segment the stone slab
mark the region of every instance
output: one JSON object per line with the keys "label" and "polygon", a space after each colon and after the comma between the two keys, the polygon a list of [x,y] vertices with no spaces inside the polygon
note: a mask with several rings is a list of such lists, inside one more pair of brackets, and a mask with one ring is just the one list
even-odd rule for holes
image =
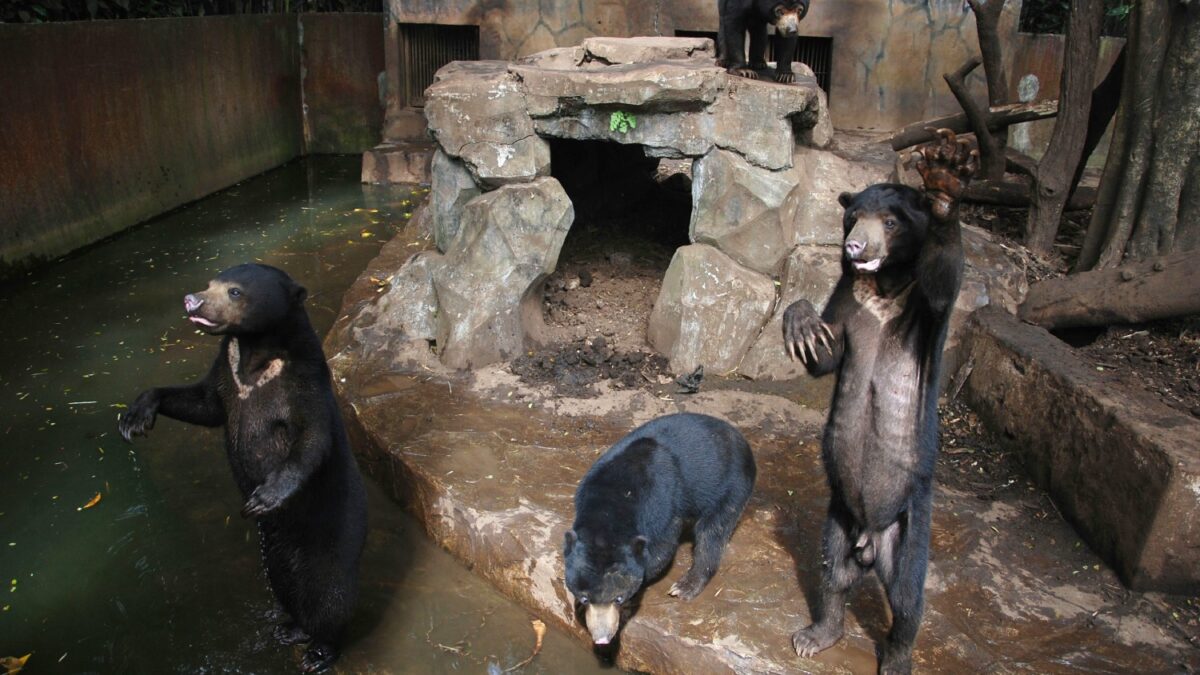
{"label": "stone slab", "polygon": [[1025,324],[993,306],[977,311],[965,327],[964,345],[965,393],[971,405],[994,428],[1003,430],[1037,482],[1051,494],[1058,508],[1076,527],[1089,545],[1117,569],[1124,581],[1134,588],[1191,594],[1200,593],[1200,435],[1200,421],[1176,411],[1081,361],[1070,347],[1040,328]]}
{"label": "stone slab", "polygon": [[404,184],[428,184],[431,179],[431,163],[435,148],[432,143],[384,143],[363,153],[361,183],[377,185]]}

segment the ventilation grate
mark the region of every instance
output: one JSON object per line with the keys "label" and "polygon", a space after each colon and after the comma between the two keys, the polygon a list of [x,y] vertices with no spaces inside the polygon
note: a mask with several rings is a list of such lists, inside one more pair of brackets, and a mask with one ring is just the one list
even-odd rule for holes
{"label": "ventilation grate", "polygon": [[455,26],[432,24],[412,24],[400,23],[399,27],[400,55],[404,106],[424,107],[424,91],[432,83],[436,71],[454,60],[479,60],[479,26]]}

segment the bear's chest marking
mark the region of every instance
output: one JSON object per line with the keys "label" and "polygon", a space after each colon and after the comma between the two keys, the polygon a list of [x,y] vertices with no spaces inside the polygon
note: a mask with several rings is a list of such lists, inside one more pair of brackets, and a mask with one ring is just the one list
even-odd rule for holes
{"label": "bear's chest marking", "polygon": [[889,297],[880,294],[877,282],[874,276],[857,276],[854,281],[852,288],[854,300],[883,325],[903,314],[915,282],[911,282],[893,296]]}
{"label": "bear's chest marking", "polygon": [[238,374],[240,363],[240,350],[237,338],[232,338],[229,345],[229,362],[233,381],[237,390],[239,400],[247,400],[254,390],[277,378],[283,372],[284,362],[281,358],[272,359],[264,370],[258,377],[256,381],[249,384],[243,383]]}

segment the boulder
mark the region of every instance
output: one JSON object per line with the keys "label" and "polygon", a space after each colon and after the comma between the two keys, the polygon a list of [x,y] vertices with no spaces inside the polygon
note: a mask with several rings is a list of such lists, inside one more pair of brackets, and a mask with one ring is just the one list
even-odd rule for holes
{"label": "boulder", "polygon": [[438,71],[434,83],[426,91],[425,111],[431,133],[445,154],[463,159],[476,182],[487,187],[527,181],[549,173],[549,151],[544,141],[536,136],[527,108],[524,92],[516,77],[509,73],[507,62],[481,61],[477,62],[452,62]]}
{"label": "boulder", "polygon": [[562,112],[551,117],[536,118],[533,123],[538,134],[551,137],[580,140],[601,140],[624,144],[637,144],[645,147],[647,156],[678,159],[703,156],[713,149],[713,121],[712,115],[675,113],[635,113],[636,126],[612,128],[612,110],[586,107],[573,112]]}
{"label": "boulder", "polygon": [[463,206],[482,192],[462,162],[449,156],[440,149],[434,153],[431,168],[431,192],[429,197],[428,218],[438,250],[445,252],[447,248],[458,232]]}
{"label": "boulder", "polygon": [[760,332],[738,368],[738,373],[751,379],[782,380],[809,377],[803,364],[790,358],[784,348],[783,333],[783,314],[790,305],[800,299],[807,299],[821,312],[842,273],[840,247],[803,245],[794,248],[784,260],[780,283],[779,299],[770,319]]}
{"label": "boulder", "polygon": [[374,185],[386,185],[412,183],[428,183],[430,179],[430,168],[431,158],[435,150],[433,144],[427,143],[384,143],[364,152],[361,173],[361,182]]}
{"label": "boulder", "polygon": [[638,63],[607,66],[603,68],[551,69],[514,63],[509,69],[530,97],[568,100],[572,106],[620,106],[626,108],[653,110],[688,108],[698,110],[715,101],[726,77],[725,72],[710,62],[704,65],[692,62],[658,62],[647,64]]}
{"label": "boulder", "polygon": [[434,270],[433,280],[439,307],[437,317],[437,342],[443,364],[456,368],[471,368],[508,358],[521,351],[527,330],[522,321],[522,305],[529,321],[540,320],[540,290],[546,276],[554,270],[565,236],[574,218],[573,208],[562,186],[554,178],[540,178],[527,183],[504,186],[475,198],[464,206],[459,231],[446,250],[445,263]]}
{"label": "boulder", "polygon": [[709,373],[724,373],[734,370],[768,318],[775,302],[775,288],[771,279],[742,266],[713,246],[694,244],[678,248],[663,279],[662,286],[649,320],[648,339],[655,349],[669,357],[671,369],[677,373],[690,372],[702,364]]}
{"label": "boulder", "polygon": [[582,40],[582,48],[588,60],[611,64],[649,63],[654,61],[699,59],[711,62],[716,58],[715,44],[711,39],[652,36],[643,36],[627,38],[593,37]]}
{"label": "boulder", "polygon": [[691,241],[715,246],[741,264],[763,274],[776,274],[781,260],[796,243],[797,238],[793,226],[796,209],[801,197],[794,170],[772,171],[753,165],[736,153],[720,149],[715,149],[695,163],[693,171],[693,206],[689,232]]}
{"label": "boulder", "polygon": [[831,151],[811,148],[796,147],[793,162],[795,168],[798,188],[802,197],[796,209],[794,227],[797,238],[796,243],[840,246],[843,238],[842,224],[843,208],[838,202],[839,193],[860,191],[873,184],[886,182],[890,167],[881,164],[849,160]]}
{"label": "boulder", "polygon": [[776,83],[725,75],[723,95],[708,109],[713,119],[713,142],[719,147],[738,152],[752,163],[767,169],[776,170],[791,167],[795,143],[794,126],[801,126],[808,121],[817,124],[820,113],[818,95],[819,89],[814,80],[807,81],[807,85],[780,85]]}

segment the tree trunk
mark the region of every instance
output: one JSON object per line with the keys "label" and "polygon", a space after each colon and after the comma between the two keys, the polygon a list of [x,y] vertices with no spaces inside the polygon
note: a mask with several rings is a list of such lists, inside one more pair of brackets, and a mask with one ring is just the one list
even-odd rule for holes
{"label": "tree trunk", "polygon": [[1008,81],[1003,65],[1003,58],[998,29],[999,22],[1006,0],[967,0],[975,15],[978,38],[987,85],[989,105],[994,106],[1002,105],[1008,98]]}
{"label": "tree trunk", "polygon": [[1077,0],[1071,3],[1065,42],[1059,112],[1049,145],[1035,175],[1033,199],[1029,213],[1026,245],[1034,254],[1047,255],[1051,253],[1071,184],[1086,139],[1090,104],[1104,11],[1103,0]]}
{"label": "tree trunk", "polygon": [[[1016,208],[1028,208],[1032,202],[1030,185],[1023,180],[1003,180],[1001,181],[974,181],[963,192],[962,199],[966,202],[997,205]],[[1090,208],[1094,205],[1096,196],[1095,190],[1088,188],[1081,188],[1072,194],[1066,205],[1066,210],[1077,210]]]}
{"label": "tree trunk", "polygon": [[[1195,97],[1200,91],[1200,70],[1196,54],[1200,53],[1200,3],[1175,0],[1143,0],[1135,3],[1127,44],[1126,77],[1100,191],[1076,269],[1081,270],[1115,267],[1126,259],[1195,247],[1197,237],[1195,215],[1200,181],[1195,163],[1200,161],[1197,138],[1200,133]],[[1151,176],[1152,156],[1158,167]]]}
{"label": "tree trunk", "polygon": [[[894,133],[890,140],[891,148],[897,151],[936,139],[935,129],[946,128],[960,134],[972,132],[973,128],[966,114],[961,113],[917,122],[906,126]],[[987,116],[987,127],[992,130],[1000,130],[1014,124],[1054,117],[1057,113],[1058,100],[1047,100],[1038,102],[1011,104],[990,107]]]}
{"label": "tree trunk", "polygon": [[1095,270],[1067,277],[1051,279],[1033,284],[1017,314],[1022,320],[1050,329],[1090,326],[1103,326],[1115,323],[1136,323],[1178,316],[1200,313],[1200,267],[1194,264],[1193,256],[1186,251],[1161,258],[1126,265],[1118,269]]}
{"label": "tree trunk", "polygon": [[972,99],[965,84],[965,77],[982,63],[981,58],[973,57],[956,71],[943,76],[956,99],[964,111],[977,140],[980,157],[980,165],[979,178],[985,180],[998,180],[1003,178],[1005,165],[1005,143],[1006,135],[995,135],[989,130],[987,111]]}

